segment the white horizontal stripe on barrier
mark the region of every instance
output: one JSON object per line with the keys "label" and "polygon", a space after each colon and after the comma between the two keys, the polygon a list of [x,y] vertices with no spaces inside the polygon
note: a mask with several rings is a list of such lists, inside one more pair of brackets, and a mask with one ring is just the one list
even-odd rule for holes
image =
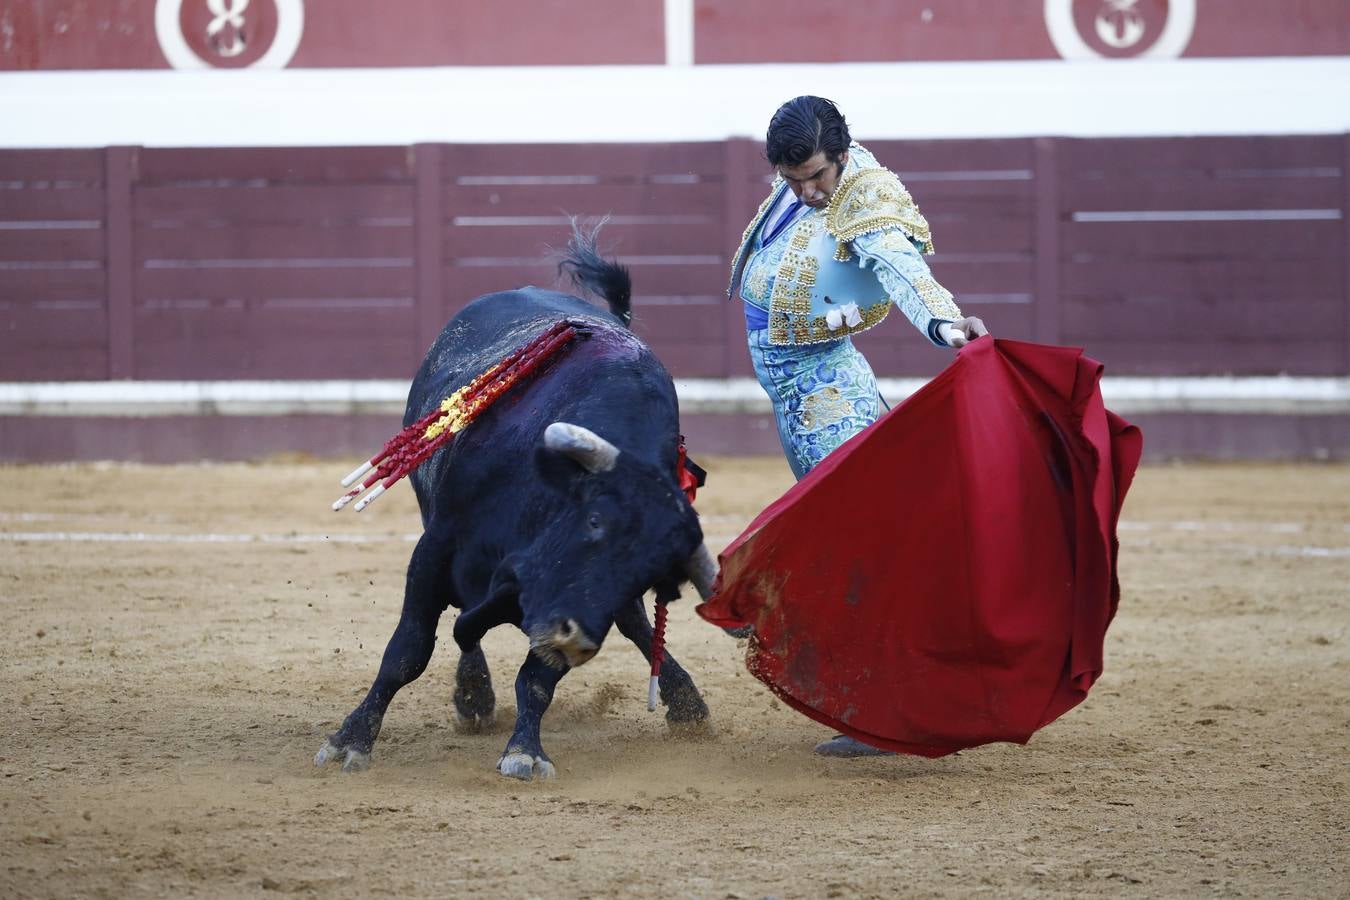
{"label": "white horizontal stripe on barrier", "polygon": [[[402,415],[410,383],[402,380],[318,380],[314,381],[180,381],[0,382],[0,416],[64,416],[107,417],[337,415]],[[1102,393],[1108,407],[1122,414],[1193,412],[1237,414],[1330,415],[1350,413],[1350,377],[1269,376],[1265,377],[1122,377],[1103,378]],[[769,414],[769,402],[754,378],[675,380],[683,414]],[[920,378],[884,378],[879,381],[883,396],[892,406],[909,396],[926,382]]]}
{"label": "white horizontal stripe on barrier", "polygon": [[[187,147],[401,145],[423,142],[479,143],[711,141],[741,136],[761,139],[772,112],[789,97],[812,93],[838,100],[860,139],[1326,134],[1350,132],[1350,57],[1227,59],[856,63],[852,64],[375,68],[257,70],[0,72],[0,147],[97,147],[119,145]],[[597,114],[576,115],[580,104]]]}

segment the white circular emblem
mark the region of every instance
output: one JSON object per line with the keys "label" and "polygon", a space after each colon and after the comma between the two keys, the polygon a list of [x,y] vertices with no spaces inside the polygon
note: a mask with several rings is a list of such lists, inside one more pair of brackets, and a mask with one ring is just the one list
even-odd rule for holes
{"label": "white circular emblem", "polygon": [[[1073,0],[1044,0],[1044,16],[1050,37],[1056,49],[1064,59],[1076,60],[1108,58],[1090,46],[1079,32],[1073,13]],[[1094,21],[1098,37],[1106,45],[1123,49],[1138,43],[1143,37],[1144,26],[1143,19],[1135,8],[1137,0],[1102,0],[1102,8]],[[1167,17],[1161,33],[1153,44],[1132,58],[1177,58],[1185,49],[1193,34],[1196,12],[1196,0],[1168,0]]]}
{"label": "white circular emblem", "polygon": [[[215,67],[211,61],[202,57],[194,51],[183,34],[180,17],[184,0],[156,0],[155,19],[156,36],[161,49],[170,65],[177,69],[199,69]],[[303,34],[304,18],[303,0],[273,0],[277,13],[277,30],[270,47],[248,68],[284,68],[294,56]],[[233,23],[237,28],[249,4],[248,0],[206,0],[208,8],[214,17],[211,26],[219,30],[225,23]],[[237,46],[236,53],[222,52],[224,56],[237,55]]]}

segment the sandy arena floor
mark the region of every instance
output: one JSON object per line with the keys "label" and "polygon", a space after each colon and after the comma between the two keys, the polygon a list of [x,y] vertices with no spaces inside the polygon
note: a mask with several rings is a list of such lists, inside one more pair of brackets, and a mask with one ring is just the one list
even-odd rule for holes
{"label": "sandy arena floor", "polygon": [[[411,490],[402,485],[361,515],[329,513],[346,461],[257,465],[5,467],[0,516],[0,687],[12,713],[0,754],[0,897],[367,895],[830,897],[915,895],[1350,896],[1350,467],[1179,466],[1141,470],[1121,527],[1123,602],[1107,644],[1107,670],[1089,700],[1024,746],[988,746],[942,759],[823,760],[810,752],[825,730],[782,706],[743,669],[737,643],[696,618],[690,599],[673,606],[670,649],[690,669],[712,708],[717,733],[702,742],[668,737],[660,714],[645,712],[646,669],[637,651],[616,636],[595,661],[567,677],[545,722],[544,744],[560,767],[557,781],[522,784],[494,773],[514,713],[510,685],[526,643],[501,628],[487,639],[500,705],[496,732],[462,736],[451,725],[455,649],[446,629],[427,673],[394,701],[369,772],[353,776],[312,766],[313,753],[367,689],[400,607],[403,572],[417,523]],[[712,548],[719,549],[790,481],[780,460],[709,460],[712,482],[698,500]]]}

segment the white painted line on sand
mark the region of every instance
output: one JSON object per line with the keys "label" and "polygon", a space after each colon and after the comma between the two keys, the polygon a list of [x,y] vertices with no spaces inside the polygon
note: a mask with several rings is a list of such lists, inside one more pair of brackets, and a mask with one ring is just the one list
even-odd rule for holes
{"label": "white painted line on sand", "polygon": [[[415,543],[420,536],[412,533],[338,534],[301,533],[289,534],[245,533],[166,533],[99,531],[25,531],[21,532],[0,532],[0,543],[162,543],[185,544],[356,544]],[[1197,533],[1209,531],[1223,533],[1250,531],[1269,533],[1293,533],[1306,530],[1300,523],[1184,522],[1120,523],[1120,531],[1158,531],[1167,530]],[[1278,545],[1222,544],[1210,546],[1212,550],[1258,556],[1290,556],[1306,558],[1350,558],[1350,547],[1333,547],[1310,545]],[[709,533],[706,539],[715,544],[729,543],[735,535]],[[1157,547],[1154,541],[1144,538],[1130,540],[1126,546]],[[1340,524],[1341,530],[1350,534],[1350,524]]]}
{"label": "white painted line on sand", "polygon": [[169,533],[121,532],[0,532],[0,542],[98,542],[121,543],[230,543],[241,544],[254,543],[277,544],[304,543],[340,543],[363,544],[396,542],[413,543],[421,537],[416,534],[389,534],[359,535],[345,534],[323,535],[317,534]]}

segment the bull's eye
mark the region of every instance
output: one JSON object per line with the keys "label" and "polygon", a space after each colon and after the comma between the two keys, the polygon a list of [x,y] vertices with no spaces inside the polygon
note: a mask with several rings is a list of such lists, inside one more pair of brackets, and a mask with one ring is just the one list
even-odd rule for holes
{"label": "bull's eye", "polygon": [[602,535],[604,530],[602,518],[598,512],[591,512],[588,517],[587,524],[591,536],[597,538]]}

